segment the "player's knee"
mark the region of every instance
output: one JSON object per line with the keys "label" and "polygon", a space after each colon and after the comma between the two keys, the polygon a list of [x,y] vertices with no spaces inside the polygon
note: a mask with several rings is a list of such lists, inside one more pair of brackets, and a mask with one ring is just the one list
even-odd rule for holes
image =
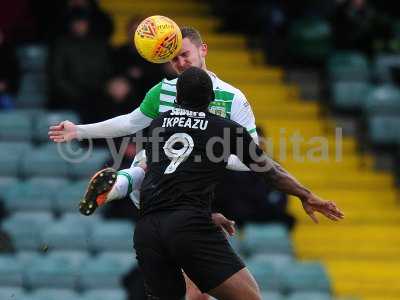
{"label": "player's knee", "polygon": [[210,298],[207,294],[203,294],[193,282],[186,276],[185,275],[186,287],[186,299],[189,300],[209,300]]}
{"label": "player's knee", "polygon": [[244,299],[249,300],[262,300],[261,294],[257,284],[255,280],[247,268],[244,268],[239,271],[226,280],[221,284],[217,287],[210,291],[209,294],[221,300],[240,300]]}
{"label": "player's knee", "polygon": [[261,291],[255,291],[254,298],[254,300],[263,300],[262,297],[261,293],[259,292]]}
{"label": "player's knee", "polygon": [[204,294],[199,294],[201,295],[189,296],[187,294],[186,298],[187,296],[187,300],[210,300],[210,297],[208,295]]}
{"label": "player's knee", "polygon": [[206,294],[202,294],[200,291],[196,290],[198,291],[193,291],[189,292],[189,290],[186,295],[187,300],[210,300],[210,297]]}

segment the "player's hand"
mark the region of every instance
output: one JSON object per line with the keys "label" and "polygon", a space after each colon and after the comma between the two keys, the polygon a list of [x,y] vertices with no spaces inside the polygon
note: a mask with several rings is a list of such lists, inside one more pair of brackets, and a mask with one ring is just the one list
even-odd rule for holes
{"label": "player's hand", "polygon": [[305,211],[315,223],[318,223],[318,220],[314,213],[319,212],[320,213],[329,219],[333,221],[338,221],[344,218],[344,215],[341,210],[337,207],[335,203],[331,201],[325,201],[321,199],[317,196],[311,193],[307,198],[301,199],[303,207]]}
{"label": "player's hand", "polygon": [[50,126],[48,134],[50,139],[55,142],[57,143],[66,142],[77,138],[77,126],[73,123],[67,120],[57,124],[59,125]]}
{"label": "player's hand", "polygon": [[235,222],[226,218],[225,216],[219,213],[213,213],[212,215],[212,219],[213,223],[217,225],[231,236],[235,235],[236,231],[235,226]]}

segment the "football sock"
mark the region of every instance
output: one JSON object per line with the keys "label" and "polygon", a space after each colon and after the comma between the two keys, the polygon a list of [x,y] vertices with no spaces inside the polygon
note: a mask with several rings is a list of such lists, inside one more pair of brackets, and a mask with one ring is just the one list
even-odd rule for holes
{"label": "football sock", "polygon": [[124,169],[117,172],[117,178],[115,183],[113,187],[108,194],[106,202],[109,202],[114,200],[121,199],[125,197],[133,191],[131,190],[139,189],[143,180],[145,173],[143,169],[139,167],[133,167],[128,169]]}

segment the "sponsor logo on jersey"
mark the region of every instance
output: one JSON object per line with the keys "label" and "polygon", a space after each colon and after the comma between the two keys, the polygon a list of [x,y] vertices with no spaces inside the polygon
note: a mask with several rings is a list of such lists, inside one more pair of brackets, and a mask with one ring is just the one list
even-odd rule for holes
{"label": "sponsor logo on jersey", "polygon": [[224,118],[226,118],[227,114],[226,107],[225,103],[221,101],[212,101],[209,107],[209,111],[214,114]]}
{"label": "sponsor logo on jersey", "polygon": [[172,116],[186,116],[198,118],[205,118],[205,116],[206,116],[204,112],[200,112],[192,111],[186,109],[178,108],[173,108],[170,114]]}

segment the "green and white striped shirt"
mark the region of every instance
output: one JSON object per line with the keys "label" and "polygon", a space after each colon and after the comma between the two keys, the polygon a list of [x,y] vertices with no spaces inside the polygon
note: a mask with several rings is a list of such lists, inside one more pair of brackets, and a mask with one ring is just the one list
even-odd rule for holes
{"label": "green and white striped shirt", "polygon": [[[250,134],[257,140],[254,115],[250,105],[241,91],[229,84],[219,79],[215,74],[208,72],[212,80],[215,97],[214,101],[210,102],[209,111],[222,117],[230,119],[238,123],[247,129]],[[176,85],[177,79],[169,80],[165,79],[149,90],[140,106],[140,109],[143,114],[153,119],[157,117],[161,113],[169,110],[175,107],[176,89]]]}
{"label": "green and white striped shirt", "polygon": [[[157,117],[160,113],[171,109],[175,106],[176,88],[177,79],[171,80],[164,79],[159,83],[149,90],[141,104],[140,107],[128,114],[120,116],[101,122],[83,125],[77,125],[77,132],[78,138],[110,138],[123,136],[132,134],[149,126],[152,120]],[[211,103],[209,107],[210,112],[234,121],[246,128],[257,144],[258,138],[255,127],[255,119],[250,105],[243,94],[240,90],[219,79],[215,74],[208,72],[212,80],[215,98]]]}

